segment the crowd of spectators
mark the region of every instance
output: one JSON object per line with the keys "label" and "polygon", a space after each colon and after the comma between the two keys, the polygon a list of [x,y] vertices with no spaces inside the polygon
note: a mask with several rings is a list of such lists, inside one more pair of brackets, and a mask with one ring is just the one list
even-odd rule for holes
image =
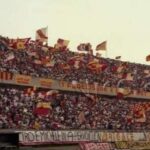
{"label": "crowd of spectators", "polygon": [[68,48],[62,49],[58,49],[45,45],[41,45],[34,41],[30,41],[26,46],[18,49],[13,47],[10,43],[10,39],[2,37],[0,37],[0,71],[7,71],[12,73],[30,75],[36,77],[41,77],[54,79],[59,80],[63,80],[72,82],[73,81],[81,82],[96,83],[102,86],[117,87],[115,86],[124,87],[128,87],[134,90],[142,90],[149,91],[150,75],[150,66],[141,64],[120,61],[120,60],[98,57],[88,53],[79,53],[70,51]]}
{"label": "crowd of spectators", "polygon": [[[27,88],[20,86],[0,85],[0,128],[3,129],[79,129],[126,130],[143,130],[150,129],[149,114],[150,106],[150,102],[142,101],[137,101],[134,99],[128,101],[114,97],[95,95],[82,92],[77,93],[60,91],[54,94],[50,91],[46,91],[41,89],[36,89],[29,92]],[[0,71],[9,72],[15,74],[22,74],[37,77],[49,78],[57,80],[62,80],[72,82],[85,82],[88,84],[97,84],[101,86],[112,87],[127,87],[133,90],[142,90],[149,91],[150,73],[150,66],[135,63],[125,62],[118,60],[94,56],[90,53],[82,53],[72,52],[67,48],[57,48],[46,45],[42,45],[35,41],[31,41],[26,45],[22,45],[18,48],[11,44],[9,38],[0,37]]]}
{"label": "crowd of spectators", "polygon": [[[3,129],[54,129],[91,129],[114,130],[143,130],[150,129],[149,112],[150,102],[143,101],[129,100],[119,100],[115,98],[104,96],[94,95],[82,93],[67,92],[59,91],[56,93],[39,89],[28,93],[27,88],[23,87],[9,87],[5,85],[0,87],[0,128]],[[38,104],[42,102],[49,104],[48,110],[46,114],[39,114],[37,110]],[[48,93],[54,93],[52,94],[46,94]]]}

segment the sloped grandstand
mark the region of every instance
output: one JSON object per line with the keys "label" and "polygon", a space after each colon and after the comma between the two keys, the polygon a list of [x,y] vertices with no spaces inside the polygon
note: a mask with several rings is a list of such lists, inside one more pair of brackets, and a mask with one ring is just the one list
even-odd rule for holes
{"label": "sloped grandstand", "polygon": [[[97,142],[111,143],[125,141],[149,141],[149,133],[147,132],[150,128],[150,104],[149,99],[150,93],[150,66],[141,64],[120,61],[108,58],[99,57],[86,53],[72,52],[67,47],[57,48],[46,45],[41,45],[41,43],[31,40],[25,45],[17,47],[17,42],[12,44],[10,39],[1,36],[0,39],[0,119],[0,126],[2,134],[7,133],[14,132],[19,134],[19,142],[23,145],[34,145],[39,144],[64,143]],[[47,141],[44,141],[45,137],[41,135],[40,131],[50,132],[44,136],[50,137]],[[52,139],[52,135],[56,136],[57,133],[57,137]],[[86,149],[86,146],[81,146],[81,148]],[[96,138],[90,135],[92,134],[96,135]],[[84,135],[79,135],[82,131]],[[86,137],[87,131],[90,132]]]}

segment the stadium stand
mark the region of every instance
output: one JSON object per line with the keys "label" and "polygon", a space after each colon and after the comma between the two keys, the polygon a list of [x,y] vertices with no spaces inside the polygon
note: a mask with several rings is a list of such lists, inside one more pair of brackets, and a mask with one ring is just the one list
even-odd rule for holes
{"label": "stadium stand", "polygon": [[94,84],[105,88],[109,87],[127,89],[136,93],[145,92],[150,92],[150,66],[141,64],[127,62],[106,58],[99,57],[86,53],[71,52],[67,47],[51,47],[31,40],[27,43],[15,41],[12,39],[0,36],[0,129],[2,130],[6,129],[19,130],[80,130],[91,130],[124,131],[144,131],[150,129],[150,102],[146,99],[141,99],[134,97],[125,97],[122,95],[112,95],[93,93],[85,91],[67,91],[59,89],[51,89],[39,87],[32,87],[21,85],[17,85],[10,82],[17,75],[25,75],[37,79],[42,78],[55,80],[69,82],[73,85],[77,83],[86,83],[87,85]]}

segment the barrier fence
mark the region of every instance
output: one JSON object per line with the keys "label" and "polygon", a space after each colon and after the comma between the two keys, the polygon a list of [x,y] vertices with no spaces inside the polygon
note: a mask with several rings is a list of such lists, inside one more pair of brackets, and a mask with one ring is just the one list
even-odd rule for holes
{"label": "barrier fence", "polygon": [[129,142],[146,141],[150,141],[150,132],[120,132],[122,131],[116,132],[107,131],[91,130],[59,130],[53,131],[49,130],[45,131],[38,131],[31,130],[27,131],[17,131],[15,132],[19,133],[19,140],[20,144],[25,145],[38,145],[52,143],[71,143],[90,142],[101,142],[105,143],[112,142]]}
{"label": "barrier fence", "polygon": [[37,146],[37,145],[41,146],[47,144],[45,145],[58,144],[79,144],[81,149],[82,150],[94,150],[98,149],[105,150],[120,150],[118,149],[125,150],[149,150],[150,148],[150,131],[136,132],[114,131],[110,131],[90,130],[41,130],[37,131],[33,130],[14,130],[7,129],[3,130],[0,130],[0,135],[4,136],[9,134],[9,139],[11,140],[15,137],[10,135],[15,135],[19,134],[18,142],[16,143],[22,146]]}

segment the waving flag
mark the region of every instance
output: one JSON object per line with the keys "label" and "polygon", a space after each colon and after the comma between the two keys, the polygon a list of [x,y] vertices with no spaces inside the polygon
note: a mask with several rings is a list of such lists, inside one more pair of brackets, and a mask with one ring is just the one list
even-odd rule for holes
{"label": "waving flag", "polygon": [[29,43],[29,42],[31,38],[22,38],[20,39],[10,39],[9,42],[9,47],[16,49],[25,49]]}
{"label": "waving flag", "polygon": [[145,74],[149,74],[150,72],[150,70],[145,69],[144,72]]}
{"label": "waving flag", "polygon": [[28,44],[30,40],[30,38],[25,38],[21,39],[17,39],[16,46],[17,49],[25,49]]}
{"label": "waving flag", "polygon": [[52,109],[51,106],[50,102],[38,102],[36,106],[35,113],[38,115],[44,116],[49,114],[50,110]]}
{"label": "waving flag", "polygon": [[17,39],[9,39],[9,44],[7,45],[11,48],[15,48],[14,49],[16,48]]}
{"label": "waving flag", "polygon": [[77,46],[78,51],[88,51],[88,52],[92,49],[92,45],[89,43],[81,43],[81,44]]}
{"label": "waving flag", "polygon": [[42,61],[38,59],[36,59],[35,58],[34,63],[38,65],[42,65]]}
{"label": "waving flag", "polygon": [[117,67],[117,73],[121,73],[124,69],[125,67],[121,65]]}
{"label": "waving flag", "polygon": [[106,51],[107,49],[107,41],[105,41],[101,43],[96,46],[96,51],[101,50]]}
{"label": "waving flag", "polygon": [[57,49],[62,49],[60,48],[66,49],[67,48],[70,41],[69,40],[59,39],[58,39],[56,44],[55,45],[56,50]]}
{"label": "waving flag", "polygon": [[100,58],[102,54],[98,53],[96,53],[96,57]]}
{"label": "waving flag", "polygon": [[117,99],[122,99],[126,96],[130,95],[131,94],[131,90],[127,88],[118,88],[116,92],[116,95]]}
{"label": "waving flag", "polygon": [[116,56],[115,59],[121,59],[121,56]]}
{"label": "waving flag", "polygon": [[126,77],[126,81],[127,80],[133,81],[134,75],[133,77],[132,73],[127,73]]}
{"label": "waving flag", "polygon": [[147,56],[146,57],[146,61],[150,61],[150,55],[149,55]]}
{"label": "waving flag", "polygon": [[6,62],[9,61],[13,60],[15,57],[13,52],[12,52],[8,54],[5,60]]}
{"label": "waving flag", "polygon": [[85,115],[83,111],[82,110],[79,114],[78,119],[80,124],[83,124],[81,123],[85,122],[86,118],[85,120]]}
{"label": "waving flag", "polygon": [[36,32],[36,40],[40,42],[46,42],[47,44],[48,38],[48,27],[46,27],[44,28],[38,29]]}
{"label": "waving flag", "polygon": [[49,95],[53,96],[52,95],[54,96],[55,94],[55,96],[60,92],[57,90],[51,90],[47,92],[46,93],[47,97]]}
{"label": "waving flag", "polygon": [[146,120],[145,111],[146,111],[142,105],[140,104],[135,104],[133,110],[134,115],[135,119],[135,122],[145,122]]}

